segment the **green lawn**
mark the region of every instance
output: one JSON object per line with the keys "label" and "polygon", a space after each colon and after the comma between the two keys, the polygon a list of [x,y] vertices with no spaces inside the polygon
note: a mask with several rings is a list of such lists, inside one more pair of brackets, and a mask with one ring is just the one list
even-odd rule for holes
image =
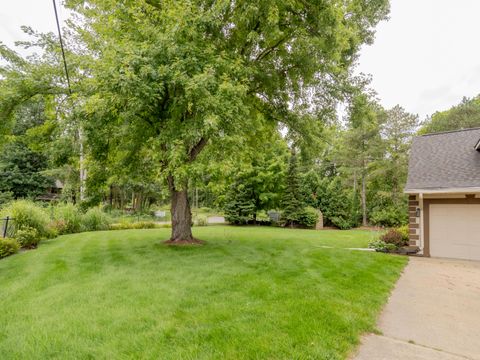
{"label": "green lawn", "polygon": [[343,359],[355,348],[361,333],[375,330],[376,317],[407,260],[403,257],[340,249],[344,247],[364,247],[373,235],[365,231],[317,231],[268,228],[213,226],[194,229],[197,237],[207,241],[207,245],[194,247],[168,247],[160,243],[168,237],[169,229],[134,230],[88,233],[65,236],[44,243],[36,250],[25,252],[0,261],[0,359],[244,359]]}

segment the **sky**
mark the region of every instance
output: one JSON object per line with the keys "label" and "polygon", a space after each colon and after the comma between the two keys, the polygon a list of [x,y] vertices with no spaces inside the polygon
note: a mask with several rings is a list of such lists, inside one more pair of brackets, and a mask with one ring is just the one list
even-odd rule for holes
{"label": "sky", "polygon": [[[419,115],[422,120],[436,111],[445,110],[461,101],[464,96],[472,97],[480,93],[480,47],[478,43],[480,32],[480,0],[391,0],[391,8],[390,19],[377,25],[375,44],[362,48],[356,71],[372,75],[372,87],[376,92],[381,104],[388,109],[398,103],[408,111]],[[11,47],[16,40],[26,39],[20,29],[20,25],[28,25],[39,31],[56,31],[52,0],[0,0],[0,41]],[[66,11],[59,8],[59,16],[65,18]]]}

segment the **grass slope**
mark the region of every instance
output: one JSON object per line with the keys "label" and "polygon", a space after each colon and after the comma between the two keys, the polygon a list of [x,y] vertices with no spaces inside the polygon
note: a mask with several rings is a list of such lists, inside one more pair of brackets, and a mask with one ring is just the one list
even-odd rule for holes
{"label": "grass slope", "polygon": [[168,238],[169,229],[135,230],[88,233],[65,236],[46,242],[36,250],[22,253],[0,261],[0,352],[2,359],[102,359],[340,359],[345,358],[358,342],[360,333],[375,330],[375,319],[407,259],[383,254],[324,248],[320,246],[347,247],[365,246],[372,235],[363,231],[316,231],[216,226],[195,229],[195,236],[209,242],[203,247],[167,247],[159,241]]}

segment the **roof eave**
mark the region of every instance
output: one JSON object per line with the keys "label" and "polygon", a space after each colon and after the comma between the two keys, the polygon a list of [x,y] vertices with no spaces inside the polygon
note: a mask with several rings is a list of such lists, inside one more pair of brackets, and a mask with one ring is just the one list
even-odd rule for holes
{"label": "roof eave", "polygon": [[466,193],[480,193],[480,187],[467,187],[465,188],[441,188],[431,189],[427,188],[405,189],[404,192],[406,194],[428,194],[443,193],[447,194]]}

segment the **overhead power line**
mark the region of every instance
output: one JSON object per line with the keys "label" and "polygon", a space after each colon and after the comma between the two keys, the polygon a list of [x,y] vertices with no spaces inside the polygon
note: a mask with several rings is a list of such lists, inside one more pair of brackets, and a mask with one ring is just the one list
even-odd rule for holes
{"label": "overhead power line", "polygon": [[61,33],[61,31],[58,14],[57,10],[56,1],[52,0],[55,14],[56,21],[61,49],[64,66],[67,82],[69,94],[72,94],[71,86],[70,85],[70,81],[67,63],[65,54],[63,41]]}

